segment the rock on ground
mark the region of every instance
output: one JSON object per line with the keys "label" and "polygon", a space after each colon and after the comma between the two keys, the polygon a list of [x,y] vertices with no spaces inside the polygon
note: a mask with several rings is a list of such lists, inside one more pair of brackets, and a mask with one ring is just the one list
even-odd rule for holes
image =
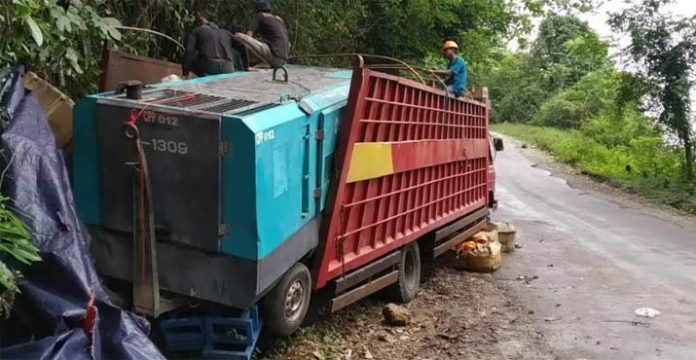
{"label": "rock on ground", "polygon": [[392,326],[403,326],[407,325],[410,319],[410,314],[409,310],[402,306],[390,303],[384,306],[382,313],[384,317],[384,324]]}

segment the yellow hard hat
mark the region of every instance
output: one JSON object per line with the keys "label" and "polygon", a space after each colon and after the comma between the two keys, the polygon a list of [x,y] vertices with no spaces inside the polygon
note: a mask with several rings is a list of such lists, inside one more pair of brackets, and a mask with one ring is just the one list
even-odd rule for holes
{"label": "yellow hard hat", "polygon": [[449,40],[443,44],[442,50],[447,50],[445,49],[453,48],[457,50],[459,50],[459,47],[457,43],[453,41]]}

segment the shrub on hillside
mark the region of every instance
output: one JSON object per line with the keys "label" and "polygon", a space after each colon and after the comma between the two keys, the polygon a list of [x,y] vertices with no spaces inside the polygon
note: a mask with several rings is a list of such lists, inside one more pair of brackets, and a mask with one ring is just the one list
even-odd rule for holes
{"label": "shrub on hillside", "polygon": [[[516,124],[500,124],[494,126],[494,130],[514,136],[519,139],[532,143],[552,153],[557,160],[574,166],[586,173],[611,182],[638,190],[644,195],[688,212],[696,214],[696,185],[684,181],[681,175],[681,160],[683,156],[679,149],[664,144],[660,134],[653,130],[644,130],[639,127],[626,129],[626,133],[643,134],[626,142],[627,134],[615,134],[616,138],[612,139],[610,134],[615,125],[620,128],[621,124],[605,123],[611,118],[597,119],[591,131],[598,131],[599,136],[595,138],[588,136],[589,129],[577,130],[565,130],[548,127],[540,127]],[[609,141],[615,145],[609,146]]]}
{"label": "shrub on hillside", "polygon": [[654,126],[648,118],[634,109],[627,108],[622,111],[610,110],[606,110],[581,124],[580,130],[584,135],[597,141],[610,148],[618,146],[628,146],[633,139],[644,137],[660,137],[661,133]]}
{"label": "shrub on hillside", "polygon": [[615,100],[618,94],[619,75],[612,71],[601,71],[589,74],[581,79],[578,83],[568,89],[558,92],[546,101],[541,107],[534,117],[533,124],[541,126],[549,126],[561,128],[579,128],[586,121],[598,115],[615,107]]}
{"label": "shrub on hillside", "polygon": [[662,140],[658,137],[642,137],[631,140],[628,148],[631,154],[632,159],[631,163],[633,172],[637,175],[643,178],[653,178],[676,179],[680,177],[681,171],[681,156],[678,151],[668,148],[663,147]]}

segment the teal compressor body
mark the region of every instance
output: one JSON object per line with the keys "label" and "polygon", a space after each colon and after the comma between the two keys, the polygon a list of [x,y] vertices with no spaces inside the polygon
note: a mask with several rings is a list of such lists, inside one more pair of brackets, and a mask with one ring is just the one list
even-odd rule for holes
{"label": "teal compressor body", "polygon": [[121,94],[107,93],[88,96],[79,103],[74,113],[73,162],[74,195],[79,214],[92,235],[90,247],[98,270],[105,277],[130,282],[138,273],[138,264],[134,263],[134,228],[137,224],[137,177],[133,171],[134,143],[124,131],[124,123],[136,123],[147,161],[156,237],[157,273],[160,289],[172,294],[244,309],[256,303],[291,266],[313,251],[319,240],[320,215],[324,208],[333,167],[333,156],[340,119],[348,97],[351,72],[311,67],[288,66],[289,82],[274,81],[269,71],[228,74],[146,87],[140,99],[130,99]]}

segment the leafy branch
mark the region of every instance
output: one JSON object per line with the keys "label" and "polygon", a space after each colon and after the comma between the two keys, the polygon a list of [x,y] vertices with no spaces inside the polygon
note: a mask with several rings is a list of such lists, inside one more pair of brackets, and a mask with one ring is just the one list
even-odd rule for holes
{"label": "leafy branch", "polygon": [[[30,265],[35,262],[41,260],[38,250],[32,241],[32,236],[28,228],[11,210],[8,204],[11,200],[7,197],[0,195],[0,259],[5,259],[9,258],[23,265]],[[0,260],[0,319],[8,318],[15,294],[20,292],[19,288],[19,284],[22,278],[21,272],[10,268],[3,260]]]}

